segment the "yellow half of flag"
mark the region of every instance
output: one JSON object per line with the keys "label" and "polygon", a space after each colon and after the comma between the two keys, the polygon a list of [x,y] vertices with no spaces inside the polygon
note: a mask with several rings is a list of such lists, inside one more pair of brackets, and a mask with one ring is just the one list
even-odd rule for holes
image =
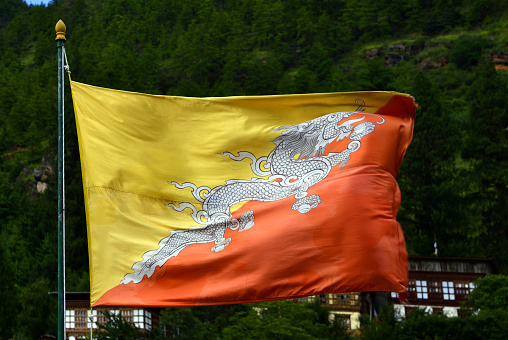
{"label": "yellow half of flag", "polygon": [[[390,237],[396,250],[385,250],[390,262],[387,266],[397,271],[390,283],[383,283],[380,290],[404,291],[405,241],[394,218],[398,207],[395,177],[412,136],[415,106],[412,97],[392,92],[370,92],[207,98],[193,98],[149,95],[101,88],[71,81],[81,157],[88,231],[92,305],[107,294],[113,297],[102,304],[159,305],[179,305],[233,303],[228,298],[220,297],[214,300],[213,293],[206,293],[205,283],[194,288],[195,283],[222,267],[221,257],[233,254],[234,247],[243,244],[243,250],[252,252],[248,245],[257,234],[288,223],[309,226],[336,213],[333,207],[348,201],[338,202],[332,179],[341,174],[347,177],[356,172],[372,174],[390,183],[389,194],[375,194],[368,197],[387,196],[387,213],[391,229],[372,244],[377,248]],[[273,299],[310,294],[325,290],[352,290],[366,288],[349,282],[343,286],[332,280],[319,288],[285,288],[280,292],[257,295],[252,300]],[[167,291],[171,296],[150,300],[143,297],[157,279],[165,284],[153,292]],[[197,262],[196,272],[172,273],[171,266],[185,260]],[[220,235],[211,240],[205,229],[221,225],[238,236]],[[249,282],[258,282],[238,268],[244,292],[251,289]],[[276,204],[283,201],[290,205],[276,220]],[[197,297],[193,303],[187,296],[181,304],[176,297],[188,290]],[[145,293],[124,294],[115,292],[130,286]],[[217,285],[217,276],[212,276],[206,284]],[[304,227],[301,237],[313,237]],[[254,201],[260,208],[246,209]],[[331,198],[325,202],[325,190]],[[328,225],[320,221],[318,227]],[[269,262],[258,266],[272,266]],[[193,276],[201,273],[198,281]],[[244,296],[239,302],[249,301]],[[279,163],[285,157],[287,163]],[[201,268],[205,263],[209,270]]]}

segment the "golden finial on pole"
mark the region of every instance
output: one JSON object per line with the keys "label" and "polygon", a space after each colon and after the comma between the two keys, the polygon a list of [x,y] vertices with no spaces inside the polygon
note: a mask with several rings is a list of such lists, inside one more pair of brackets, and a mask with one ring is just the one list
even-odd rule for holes
{"label": "golden finial on pole", "polygon": [[65,33],[66,31],[66,27],[63,21],[61,20],[59,20],[56,25],[55,27],[56,33],[56,39],[54,40],[61,40],[66,41]]}

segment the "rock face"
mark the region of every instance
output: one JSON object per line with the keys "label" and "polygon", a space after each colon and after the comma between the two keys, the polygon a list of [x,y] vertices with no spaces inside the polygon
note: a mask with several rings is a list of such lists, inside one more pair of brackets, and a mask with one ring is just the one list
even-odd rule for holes
{"label": "rock face", "polygon": [[41,182],[37,182],[36,185],[36,190],[39,194],[40,193],[44,192],[47,188],[47,183]]}
{"label": "rock face", "polygon": [[[31,185],[31,198],[34,198],[37,194],[41,194],[47,189],[48,185],[45,181],[53,172],[52,166],[43,159],[41,167],[37,167],[33,169],[34,180]],[[29,169],[24,169],[27,170]]]}
{"label": "rock face", "polygon": [[385,57],[385,65],[391,67],[395,66],[395,65],[404,60],[403,56],[399,54],[390,53],[392,54],[387,54]]}
{"label": "rock face", "polygon": [[382,57],[384,56],[385,60],[385,65],[389,67],[393,67],[400,62],[414,56],[419,50],[416,45],[407,45],[404,41],[396,44],[388,46],[385,53],[384,48],[375,48],[364,50],[364,54],[366,58],[371,59]]}
{"label": "rock face", "polygon": [[387,52],[389,53],[393,53],[402,54],[407,56],[412,57],[418,53],[419,49],[417,45],[408,45],[404,42],[388,46]]}
{"label": "rock face", "polygon": [[494,53],[496,54],[491,54],[492,61],[494,62],[495,68],[499,70],[508,71],[508,53]]}
{"label": "rock face", "polygon": [[[372,59],[384,57],[385,61],[385,66],[392,67],[403,61],[413,57],[419,53],[423,49],[424,51],[441,46],[441,43],[426,43],[422,46],[418,45],[409,45],[403,42],[402,42],[388,46],[385,51],[383,47],[367,49],[363,51],[364,54],[367,59]],[[508,72],[508,52],[501,52],[499,53],[491,53],[490,57],[495,65],[496,69]],[[448,59],[442,57],[437,60],[424,60],[419,63],[423,71],[445,67],[448,65]]]}
{"label": "rock face", "polygon": [[371,59],[375,59],[373,58],[379,57],[383,55],[383,51],[382,48],[374,48],[372,49],[364,50],[364,55],[365,53],[366,58]]}
{"label": "rock face", "polygon": [[444,67],[448,64],[448,60],[445,58],[441,58],[441,59],[436,61],[426,60],[421,62],[420,64],[423,70],[425,71],[431,69],[435,69],[439,68]]}

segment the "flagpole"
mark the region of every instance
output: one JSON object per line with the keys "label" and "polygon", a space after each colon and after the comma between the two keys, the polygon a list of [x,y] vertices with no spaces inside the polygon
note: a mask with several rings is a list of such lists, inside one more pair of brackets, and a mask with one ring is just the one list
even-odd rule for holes
{"label": "flagpole", "polygon": [[66,39],[65,35],[66,27],[62,20],[59,20],[55,27],[58,52],[58,340],[65,340],[65,262],[64,258],[65,226],[64,184],[64,136],[63,132],[64,126],[64,93],[63,50]]}

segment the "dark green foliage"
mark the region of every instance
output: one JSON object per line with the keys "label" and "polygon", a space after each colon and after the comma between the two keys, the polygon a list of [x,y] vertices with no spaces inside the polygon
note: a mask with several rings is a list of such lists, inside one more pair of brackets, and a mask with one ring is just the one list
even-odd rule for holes
{"label": "dark green foliage", "polygon": [[347,333],[337,324],[330,322],[328,309],[317,302],[305,304],[296,303],[291,301],[274,301],[269,302],[241,305],[185,308],[172,308],[164,311],[160,323],[172,339],[209,339],[213,338],[228,339],[350,339]]}
{"label": "dark green foliage", "polygon": [[508,306],[508,276],[504,275],[487,275],[489,276],[475,280],[476,288],[470,293],[469,300],[474,307],[480,309],[481,314],[486,310],[506,310]]}
{"label": "dark green foliage", "polygon": [[192,307],[168,308],[161,313],[160,324],[160,328],[164,328],[171,338],[176,339],[205,339],[216,338],[221,333],[224,328],[228,326],[231,318],[240,313],[245,313],[251,309],[250,305],[243,305],[208,306],[196,307]]}
{"label": "dark green foliage", "polygon": [[[10,265],[7,261],[3,260],[0,263],[0,298],[2,302],[0,305],[0,323],[0,334],[3,334],[4,338],[8,338],[12,337],[14,330],[11,320],[5,316],[14,314],[17,309],[17,302],[13,294],[12,281],[12,269]],[[5,259],[7,254],[6,249],[7,245],[6,238],[6,234],[3,229],[0,232],[0,258]],[[2,185],[0,192],[0,198],[5,199],[4,193],[5,186]],[[0,207],[3,207],[3,202],[0,202]]]}
{"label": "dark green foliage", "polygon": [[469,203],[475,209],[470,213],[478,231],[483,234],[485,253],[488,257],[495,259],[500,270],[504,273],[508,266],[508,251],[505,238],[508,233],[508,199],[508,175],[506,171],[508,164],[508,98],[506,94],[508,87],[508,78],[496,72],[490,61],[481,64],[478,68],[475,79],[469,91],[470,106],[468,127],[463,154],[464,159],[468,161],[471,166],[464,173],[468,186],[465,196]]}
{"label": "dark green foliage", "polygon": [[223,339],[300,339],[309,339],[324,338],[329,339],[334,334],[334,330],[326,318],[322,324],[318,312],[310,306],[301,305],[290,301],[275,301],[256,304],[247,312],[241,312],[234,315],[230,320],[230,324],[222,330],[222,335]]}
{"label": "dark green foliage", "polygon": [[132,323],[124,320],[119,314],[111,313],[109,311],[105,311],[104,314],[107,320],[105,324],[98,324],[97,331],[94,332],[94,339],[95,337],[99,340],[140,340],[145,338],[143,333]]}
{"label": "dark green foliage", "polygon": [[429,36],[434,36],[444,31],[449,31],[463,23],[464,19],[461,13],[461,9],[457,6],[445,1],[438,4],[433,8],[428,10],[423,13],[423,16],[425,19],[422,24],[422,34]]}
{"label": "dark green foliage", "polygon": [[360,65],[362,66],[356,74],[357,78],[356,82],[359,90],[366,91],[376,91],[377,89],[394,90],[391,84],[393,77],[393,72],[391,68],[385,67],[383,59],[375,59],[373,60],[369,60],[366,64]]}
{"label": "dark green foliage", "polygon": [[496,16],[506,8],[507,1],[503,0],[499,1],[489,0],[474,0],[468,9],[466,18],[469,24],[481,24],[488,20]]}
{"label": "dark green foliage", "polygon": [[[48,293],[51,289],[49,280],[39,276],[23,286],[15,286],[15,297],[18,311],[14,322],[13,329],[15,336],[24,339],[36,339],[43,334],[56,334],[57,312],[57,307],[55,303],[55,298],[51,297]],[[13,315],[12,310],[6,315]]]}
{"label": "dark green foliage", "polygon": [[467,338],[466,333],[464,331],[465,320],[458,318],[449,318],[442,314],[437,313],[429,315],[422,311],[417,309],[412,311],[407,319],[402,323],[399,339],[448,339],[463,339]]}
{"label": "dark green foliage", "polygon": [[13,18],[27,5],[21,0],[3,0],[0,4],[0,28],[2,28],[6,26],[12,18]]}
{"label": "dark green foliage", "polygon": [[[360,339],[395,339],[399,340],[422,339],[469,339],[473,340],[480,339],[505,339],[508,329],[508,313],[506,309],[508,302],[508,277],[504,275],[490,275],[476,281],[476,288],[472,291],[470,298],[473,308],[464,306],[461,310],[462,318],[448,317],[439,313],[429,314],[419,309],[412,310],[406,318],[397,320],[394,314],[393,306],[385,304],[379,314],[379,321],[370,321],[364,318]],[[471,312],[479,308],[478,314]]]}
{"label": "dark green foliage", "polygon": [[451,244],[443,244],[462,238],[460,242],[466,248],[467,241],[460,229],[463,225],[460,208],[460,185],[450,181],[450,172],[454,165],[455,157],[460,151],[459,129],[456,122],[443,106],[441,96],[438,90],[426,76],[421,72],[416,75],[411,92],[419,106],[415,125],[413,141],[402,165],[399,181],[401,187],[405,189],[405,195],[401,205],[399,218],[405,230],[409,250],[417,254],[431,255],[433,251],[433,240],[435,235],[440,242],[443,256],[452,256],[459,252],[466,253],[469,249],[457,249]]}
{"label": "dark green foliage", "polygon": [[[441,339],[471,340],[482,339],[505,339],[508,329],[508,313],[506,310],[506,302],[504,302],[504,308],[492,309],[487,308],[480,310],[480,313],[476,315],[471,314],[468,310],[462,310],[463,317],[447,317],[440,313],[429,314],[419,309],[414,309],[403,319],[397,320],[393,313],[393,306],[387,305],[382,310],[377,321],[370,321],[365,318],[363,321],[362,331],[358,338],[366,340],[371,340],[384,339],[388,340]],[[490,303],[491,299],[483,294],[488,292],[488,289],[481,294],[484,302]],[[492,282],[502,283],[506,286],[506,277],[502,280],[493,279]],[[502,293],[495,297],[502,298]],[[485,289],[477,287],[481,290]],[[491,289],[492,292],[496,289]]]}
{"label": "dark green foliage", "polygon": [[449,318],[441,314],[428,314],[423,311],[418,309],[411,311],[405,319],[400,320],[396,320],[391,306],[387,306],[386,310],[380,314],[379,321],[365,321],[365,328],[361,335],[361,339],[369,340],[380,339],[406,340],[415,339],[465,339],[464,326],[465,320],[457,318]]}
{"label": "dark green foliage", "polygon": [[450,61],[456,64],[460,68],[465,69],[469,69],[473,66],[476,66],[480,60],[484,57],[486,48],[492,47],[492,42],[486,39],[481,37],[469,36],[465,36],[458,40],[451,52]]}

